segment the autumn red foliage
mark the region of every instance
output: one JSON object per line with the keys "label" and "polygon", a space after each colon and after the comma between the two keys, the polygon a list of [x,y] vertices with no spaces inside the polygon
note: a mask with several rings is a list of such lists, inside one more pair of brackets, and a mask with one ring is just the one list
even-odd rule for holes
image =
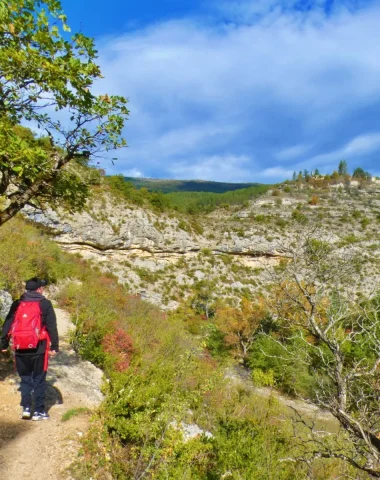
{"label": "autumn red foliage", "polygon": [[121,328],[116,328],[115,330],[105,335],[103,339],[102,344],[104,351],[113,358],[115,362],[114,367],[116,371],[123,372],[129,368],[133,352],[133,343],[131,337]]}

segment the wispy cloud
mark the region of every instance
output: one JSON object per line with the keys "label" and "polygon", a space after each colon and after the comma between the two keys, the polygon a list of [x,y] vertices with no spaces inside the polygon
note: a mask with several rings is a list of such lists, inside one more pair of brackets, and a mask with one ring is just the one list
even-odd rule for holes
{"label": "wispy cloud", "polygon": [[380,8],[376,5],[361,9],[352,9],[353,2],[343,1],[340,6],[328,9],[326,2],[309,2],[313,6],[306,13],[295,7],[302,1],[233,1],[223,4],[223,16],[233,23],[212,23],[209,17],[172,20],[101,41],[99,46],[106,87],[113,93],[121,93],[130,98],[131,116],[126,129],[129,148],[120,154],[116,169],[120,171],[137,170],[149,176],[219,179],[234,181],[255,181],[259,178],[283,179],[302,162],[311,169],[339,161],[342,156],[359,159],[364,169],[373,170],[376,165],[376,153],[380,148],[376,132],[380,110],[380,59],[376,51],[380,40]]}
{"label": "wispy cloud", "polygon": [[134,169],[122,171],[123,176],[128,177],[144,177],[144,173],[136,168],[132,168]]}
{"label": "wispy cloud", "polygon": [[215,156],[203,157],[194,159],[190,162],[187,160],[175,163],[169,167],[169,171],[172,177],[184,179],[199,179],[215,181],[228,182],[234,181],[237,182],[247,182],[250,175],[251,163],[251,159],[247,156],[242,156],[226,155],[222,156],[214,155]]}
{"label": "wispy cloud", "polygon": [[280,160],[287,160],[297,158],[301,156],[306,154],[310,149],[310,146],[306,145],[297,145],[290,147],[282,150],[274,154],[275,158],[279,159]]}
{"label": "wispy cloud", "polygon": [[[328,166],[332,164],[332,162],[343,159],[348,160],[354,160],[356,161],[362,157],[375,152],[380,152],[380,132],[376,133],[371,133],[357,136],[341,147],[330,152],[317,155],[311,159],[311,163],[322,166],[326,165]],[[305,166],[305,163],[301,164]],[[374,165],[375,168],[378,165]]]}
{"label": "wispy cloud", "polygon": [[281,178],[286,178],[290,179],[292,175],[293,171],[289,169],[287,169],[280,167],[270,167],[272,168],[267,168],[259,172],[258,173],[258,177],[261,181],[265,182],[266,181],[270,181],[268,182],[274,181],[280,177]]}

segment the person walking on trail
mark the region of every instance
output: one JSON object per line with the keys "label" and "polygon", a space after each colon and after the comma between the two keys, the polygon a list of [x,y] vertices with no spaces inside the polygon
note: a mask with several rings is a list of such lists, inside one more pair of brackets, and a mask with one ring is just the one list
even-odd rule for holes
{"label": "person walking on trail", "polygon": [[[45,409],[46,377],[48,364],[48,357],[53,356],[59,351],[59,341],[56,317],[52,303],[43,296],[43,289],[47,282],[35,277],[26,282],[25,287],[26,291],[18,300],[14,301],[5,320],[0,340],[0,349],[3,353],[7,352],[11,338],[15,355],[16,368],[21,380],[20,387],[21,393],[22,419],[31,419],[35,421],[46,420],[50,418]],[[32,392],[34,399],[34,414],[32,410]]]}

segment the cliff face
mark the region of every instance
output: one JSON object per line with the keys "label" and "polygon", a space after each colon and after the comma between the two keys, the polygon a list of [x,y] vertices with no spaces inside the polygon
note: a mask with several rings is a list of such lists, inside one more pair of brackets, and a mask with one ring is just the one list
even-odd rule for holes
{"label": "cliff face", "polygon": [[[233,207],[215,210],[212,214],[196,217],[186,217],[174,212],[161,214],[122,202],[108,194],[94,195],[83,212],[70,215],[62,211],[37,211],[28,207],[22,212],[28,219],[41,225],[64,249],[98,261],[102,268],[116,274],[120,280],[128,285],[129,289],[166,308],[174,308],[181,299],[193,294],[194,287],[201,281],[212,284],[222,296],[239,296],[245,291],[253,293],[264,288],[267,281],[265,274],[267,268],[277,265],[295,234],[307,229],[315,229],[319,238],[333,243],[354,244],[370,253],[372,259],[377,261],[380,250],[378,230],[380,217],[380,185],[375,183],[363,189],[333,188],[318,192],[286,187],[268,193],[243,208]],[[374,266],[372,283],[377,281],[377,274]]]}
{"label": "cliff face", "polygon": [[156,215],[150,214],[139,208],[131,208],[125,204],[114,205],[108,197],[101,202],[95,200],[91,205],[91,209],[68,217],[61,212],[56,212],[49,209],[43,212],[39,212],[30,208],[24,209],[24,213],[29,219],[42,225],[48,229],[55,240],[63,246],[73,246],[92,247],[100,252],[110,250],[140,250],[155,253],[168,251],[175,252],[185,252],[199,249],[199,244],[203,239],[196,239],[183,230],[178,229],[178,222],[167,218],[165,227],[161,232],[156,226],[162,219]]}
{"label": "cliff face", "polygon": [[[57,242],[67,249],[83,249],[95,250],[106,255],[114,251],[139,251],[157,255],[170,254],[185,254],[191,252],[198,252],[204,248],[210,248],[216,253],[274,256],[276,255],[275,245],[263,238],[248,237],[242,238],[233,232],[220,232],[221,225],[215,225],[215,221],[211,222],[216,229],[217,238],[212,238],[193,232],[190,225],[183,226],[184,222],[179,218],[163,214],[158,214],[122,203],[116,203],[109,195],[99,201],[93,198],[90,208],[80,213],[76,213],[70,216],[61,211],[55,211],[48,209],[41,211],[28,207],[24,208],[23,213],[28,219],[45,227]],[[208,217],[199,219],[208,230]],[[227,215],[223,214],[220,218],[222,223]],[[243,211],[241,218],[247,216]]]}

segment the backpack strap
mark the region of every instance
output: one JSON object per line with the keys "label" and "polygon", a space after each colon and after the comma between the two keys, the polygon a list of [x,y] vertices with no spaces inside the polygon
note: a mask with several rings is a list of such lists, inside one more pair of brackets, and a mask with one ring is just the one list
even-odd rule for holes
{"label": "backpack strap", "polygon": [[46,348],[44,356],[44,371],[46,372],[48,368],[48,364],[50,347],[51,343],[49,335],[45,327],[44,326],[41,330],[40,339],[41,341],[46,340]]}
{"label": "backpack strap", "polygon": [[43,325],[43,321],[42,323],[43,318],[41,306],[41,301],[39,301],[39,304],[41,312],[41,331],[39,336],[41,341],[46,340],[46,347],[44,357],[44,371],[46,372],[48,368],[49,356],[50,346],[51,344],[50,337],[47,330],[45,325]]}

